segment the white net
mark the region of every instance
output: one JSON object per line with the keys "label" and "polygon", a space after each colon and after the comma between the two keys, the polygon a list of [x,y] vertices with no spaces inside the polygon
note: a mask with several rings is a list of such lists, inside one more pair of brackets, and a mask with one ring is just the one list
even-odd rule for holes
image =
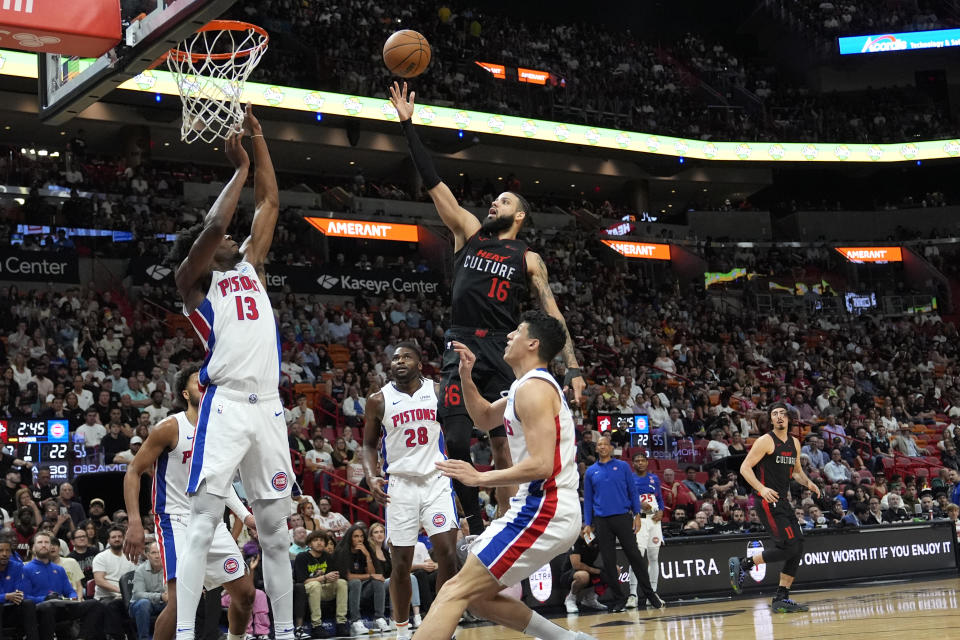
{"label": "white net", "polygon": [[181,139],[188,144],[198,140],[209,143],[241,131],[244,112],[241,98],[245,82],[267,49],[268,35],[257,27],[243,23],[222,23],[214,22],[185,40],[167,55],[167,64],[176,81],[183,105],[182,114]]}

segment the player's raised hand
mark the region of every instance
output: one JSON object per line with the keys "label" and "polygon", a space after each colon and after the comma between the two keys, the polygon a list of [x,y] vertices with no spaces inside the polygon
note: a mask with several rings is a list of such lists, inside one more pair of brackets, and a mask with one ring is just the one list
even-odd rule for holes
{"label": "player's raised hand", "polygon": [[124,539],[123,552],[127,559],[135,564],[139,564],[141,555],[143,551],[145,535],[142,525],[139,521],[131,519],[128,523],[128,527]]}
{"label": "player's raised hand", "polygon": [[472,370],[476,362],[476,355],[464,344],[457,341],[451,341],[451,347],[460,355],[459,373],[462,380],[472,375]]}
{"label": "player's raised hand", "polygon": [[390,93],[390,101],[397,110],[399,119],[402,122],[411,119],[414,111],[415,92],[411,91],[408,96],[408,89],[406,81],[401,87],[396,81],[389,89]]}
{"label": "player's raised hand", "polygon": [[467,486],[479,486],[483,484],[482,479],[483,474],[475,469],[472,464],[464,461],[450,459],[435,463],[437,468],[446,477],[459,481]]}
{"label": "player's raised hand", "polygon": [[249,167],[250,161],[246,151],[242,145],[242,134],[233,134],[227,137],[225,144],[225,152],[228,159],[235,169],[244,169]]}
{"label": "player's raised hand", "polygon": [[262,135],[262,130],[261,125],[252,111],[252,105],[248,103],[246,107],[243,122],[243,131],[247,136]]}
{"label": "player's raised hand", "polygon": [[387,493],[383,490],[384,482],[384,478],[380,477],[376,477],[368,480],[368,484],[371,494],[378,504],[385,505],[389,503],[390,499]]}

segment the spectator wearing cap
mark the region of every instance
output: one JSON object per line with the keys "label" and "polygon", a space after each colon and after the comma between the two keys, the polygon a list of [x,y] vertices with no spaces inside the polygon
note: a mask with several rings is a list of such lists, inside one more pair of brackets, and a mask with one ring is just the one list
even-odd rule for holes
{"label": "spectator wearing cap", "polygon": [[128,449],[119,453],[114,456],[113,461],[116,464],[130,464],[143,444],[143,439],[139,436],[134,436],[130,440]]}
{"label": "spectator wearing cap", "polygon": [[111,374],[107,379],[111,380],[112,386],[112,391],[120,395],[130,392],[127,380],[123,375],[123,366],[118,362],[111,365]]}
{"label": "spectator wearing cap", "polygon": [[90,501],[88,510],[89,520],[93,523],[96,530],[96,542],[106,545],[108,538],[108,528],[113,524],[109,516],[105,512],[105,503],[103,499],[99,498],[95,498]]}
{"label": "spectator wearing cap", "polygon": [[900,423],[898,433],[893,439],[890,446],[906,456],[915,457],[927,454],[926,450],[919,448],[909,426],[905,423]]}

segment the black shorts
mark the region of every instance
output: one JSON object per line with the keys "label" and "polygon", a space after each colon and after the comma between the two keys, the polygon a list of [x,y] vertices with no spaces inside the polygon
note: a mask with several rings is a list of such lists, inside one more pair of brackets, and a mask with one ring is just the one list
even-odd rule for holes
{"label": "black shorts", "polygon": [[[447,346],[443,356],[441,372],[439,419],[457,415],[466,415],[467,411],[463,401],[459,369],[460,356],[450,347],[450,343],[455,340],[464,344],[475,354],[477,359],[473,369],[472,378],[481,394],[486,400],[493,402],[505,396],[515,379],[512,368],[502,359],[507,342],[507,333],[487,332],[481,336],[481,331],[453,327],[445,332],[444,339]],[[492,436],[505,435],[501,426],[491,431]]]}
{"label": "black shorts", "polygon": [[802,531],[793,509],[787,500],[782,500],[772,504],[757,496],[759,501],[758,516],[767,532],[773,539],[777,548],[784,548],[793,540],[803,535]]}

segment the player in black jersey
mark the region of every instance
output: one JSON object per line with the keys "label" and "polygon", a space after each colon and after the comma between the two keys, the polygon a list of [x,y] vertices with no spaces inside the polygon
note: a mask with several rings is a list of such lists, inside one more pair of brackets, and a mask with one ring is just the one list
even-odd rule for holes
{"label": "player in black jersey", "polygon": [[[478,357],[472,376],[485,399],[494,402],[509,388],[514,379],[513,371],[502,361],[508,333],[515,329],[519,321],[521,303],[531,295],[544,311],[566,325],[549,286],[547,270],[542,258],[517,237],[530,211],[529,203],[517,193],[504,192],[493,201],[483,224],[474,215],[460,206],[451,190],[439,178],[429,155],[412,126],[415,93],[395,83],[390,89],[390,99],[396,109],[415,164],[443,222],[454,235],[454,275],[452,299],[452,326],[445,336],[447,347],[443,358],[439,417],[444,429],[448,457],[470,462],[469,449],[473,426],[461,397],[458,354],[450,347],[453,340],[465,344]],[[455,483],[456,492],[466,513],[471,534],[480,534],[483,528],[476,488]],[[573,388],[577,404],[585,385],[568,331],[562,355],[567,368],[563,386]],[[490,431],[494,464],[499,470],[512,464],[503,426]],[[497,501],[506,508],[511,492],[498,488]]]}
{"label": "player in black jersey", "polygon": [[731,584],[735,593],[740,593],[745,573],[755,565],[784,561],[784,566],[779,577],[779,586],[771,604],[775,613],[807,612],[809,608],[789,598],[789,591],[795,579],[803,552],[802,530],[787,498],[792,478],[820,497],[819,488],[802,471],[799,458],[800,446],[798,439],[788,433],[790,420],[785,403],[777,402],[770,406],[769,413],[772,430],[759,438],[752,446],[740,468],[741,475],[756,491],[761,501],[758,510],[761,521],[777,547],[747,558],[733,557],[729,559]]}

